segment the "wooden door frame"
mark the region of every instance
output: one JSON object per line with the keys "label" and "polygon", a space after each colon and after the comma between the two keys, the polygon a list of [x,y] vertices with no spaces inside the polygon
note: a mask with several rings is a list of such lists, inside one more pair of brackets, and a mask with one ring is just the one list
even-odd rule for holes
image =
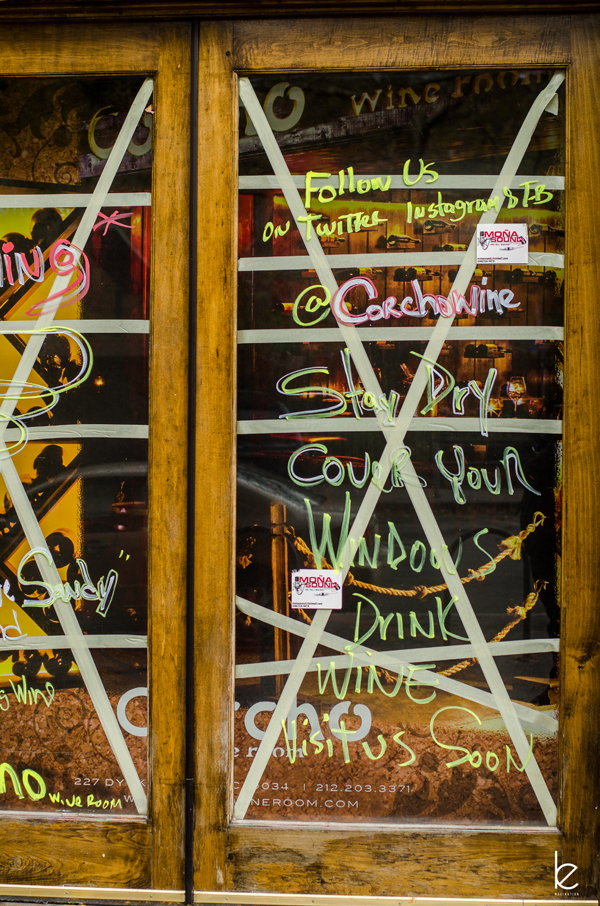
{"label": "wooden door frame", "polygon": [[[196,499],[195,684],[200,693],[196,708],[196,831],[194,887],[196,902],[226,902],[226,891],[236,891],[235,902],[256,902],[261,890],[277,902],[322,895],[359,896],[465,897],[546,898],[555,902],[554,859],[578,865],[578,898],[597,897],[598,794],[600,789],[597,749],[600,725],[600,616],[596,603],[600,595],[600,569],[594,543],[600,536],[600,488],[594,482],[599,455],[600,413],[590,391],[598,326],[592,302],[600,277],[600,259],[586,252],[586,237],[596,236],[599,221],[587,189],[600,169],[600,150],[590,139],[598,118],[594,89],[600,77],[600,16],[594,14],[533,16],[517,14],[513,16],[439,15],[317,20],[208,22],[201,24],[199,73],[200,103],[199,197],[198,380],[196,457],[210,484],[199,483]],[[563,610],[560,725],[560,829],[466,828],[315,825],[286,822],[232,822],[233,728],[233,556],[235,465],[235,277],[238,74],[380,69],[465,69],[537,67],[566,69],[568,82],[567,163],[566,334],[567,348],[562,606]]]}
{"label": "wooden door frame", "polygon": [[[40,813],[3,813],[0,829],[0,843],[3,854],[0,876],[0,896],[136,898],[135,889],[162,888],[164,901],[183,900],[184,864],[186,525],[187,390],[189,118],[190,67],[190,23],[55,23],[47,24],[4,24],[0,71],[3,77],[150,74],[155,75],[155,113],[152,216],[152,258],[150,315],[149,566],[149,813],[147,817],[100,818]],[[166,267],[160,251],[168,243],[170,260],[178,264]]]}

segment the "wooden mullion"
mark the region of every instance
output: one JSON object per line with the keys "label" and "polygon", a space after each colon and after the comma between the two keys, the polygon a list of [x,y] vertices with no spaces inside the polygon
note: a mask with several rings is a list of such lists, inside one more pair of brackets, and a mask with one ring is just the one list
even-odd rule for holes
{"label": "wooden mullion", "polygon": [[232,25],[228,23],[208,22],[200,28],[198,135],[198,215],[197,358],[195,544],[195,633],[194,644],[196,768],[194,866],[194,888],[214,891],[226,889],[226,830],[232,803],[233,708],[233,572],[235,457],[235,240],[237,200],[237,93],[231,62]]}
{"label": "wooden mullion", "polygon": [[159,27],[158,66],[154,96],[155,119],[152,200],[152,233],[150,325],[149,566],[149,633],[150,733],[149,737],[150,813],[152,828],[152,887],[160,889],[184,889],[185,732],[185,637],[187,546],[187,410],[189,243],[189,117],[191,29],[189,23],[173,23]]}

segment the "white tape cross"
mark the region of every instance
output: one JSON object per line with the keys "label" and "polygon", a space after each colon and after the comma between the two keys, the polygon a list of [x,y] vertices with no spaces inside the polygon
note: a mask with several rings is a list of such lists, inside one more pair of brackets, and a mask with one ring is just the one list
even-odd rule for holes
{"label": "white tape cross", "polygon": [[[45,582],[55,586],[62,582],[27,494],[4,442],[9,417],[13,414],[24,383],[28,380],[46,335],[42,332],[31,335],[0,408],[0,469],[30,548],[43,550],[47,556],[36,555],[36,561]],[[100,676],[72,606],[59,599],[54,605],[60,623],[104,731],[140,814],[147,814],[147,797]],[[144,82],[133,102],[73,238],[73,245],[83,250],[90,235],[98,214],[104,204],[124,154],[153,91],[153,80],[148,78]],[[36,330],[51,326],[56,308],[48,302],[34,326]],[[50,295],[65,291],[70,281],[70,275],[55,277]]]}
{"label": "white tape cross", "polygon": [[[287,717],[328,619],[327,611],[317,611],[235,804],[234,818],[243,819],[280,733],[281,722]],[[528,747],[525,735],[462,583],[448,581],[451,577],[442,570],[449,588],[458,598],[457,607],[500,713],[522,762],[527,761]],[[240,96],[257,131],[296,224],[306,213],[295,184],[249,80],[243,77],[240,81]],[[541,115],[564,79],[564,74],[556,73],[535,101],[520,130],[491,193],[503,197],[502,187],[514,178]],[[381,484],[385,483],[390,467],[387,454],[402,443],[425,387],[428,377],[423,359],[408,392],[395,426],[391,429],[380,425],[388,442],[380,462],[382,467]],[[344,340],[350,351],[356,368],[366,390],[377,397],[381,391],[361,341],[353,327],[339,325]],[[413,505],[431,545],[440,549],[444,542],[424,492],[416,480],[417,487],[408,487]],[[348,564],[350,543],[364,534],[381,493],[371,484],[363,499],[342,556],[342,561]],[[312,264],[320,281],[333,295],[338,287],[330,267],[331,258],[327,259],[317,237],[313,234],[310,239],[303,238]],[[525,769],[549,825],[556,824],[556,807],[535,759],[531,757]],[[431,362],[437,360],[455,318],[439,318],[426,350],[425,357]],[[457,292],[464,293],[475,268],[475,236],[463,259],[453,286]],[[493,209],[481,215],[480,223],[494,223],[497,215]]]}

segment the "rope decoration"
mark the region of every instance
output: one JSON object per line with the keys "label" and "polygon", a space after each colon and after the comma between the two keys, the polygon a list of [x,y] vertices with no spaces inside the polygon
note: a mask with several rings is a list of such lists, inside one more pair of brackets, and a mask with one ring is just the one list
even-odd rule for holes
{"label": "rope decoration", "polygon": [[[516,613],[517,617],[509,623],[491,639],[491,643],[502,641],[511,630],[526,618],[529,611],[534,607],[538,600],[540,594],[547,586],[549,582],[538,580],[534,586],[534,591],[528,595],[523,605],[507,609],[508,614]],[[444,676],[451,676],[461,671],[467,667],[474,665],[478,662],[476,658],[465,660],[452,666],[444,671],[438,671],[439,675]]]}
{"label": "rope decoration", "polygon": [[[506,557],[516,560],[521,559],[521,550],[523,541],[541,525],[547,517],[539,511],[534,514],[533,522],[518,534],[509,537],[500,542],[499,547],[503,549],[496,557],[476,570],[470,569],[468,576],[460,578],[463,584],[468,584],[474,580],[483,581],[489,572]],[[447,589],[447,583],[431,586],[416,586],[411,589],[386,588],[370,583],[360,581],[349,571],[346,578],[345,585],[351,585],[378,593],[401,597],[417,597],[423,600],[427,595],[438,593]],[[303,539],[296,535],[293,527],[286,526],[284,531],[291,536],[294,545],[298,551],[306,555],[310,564],[314,569],[315,561],[311,550]],[[325,568],[332,568],[323,557]]]}
{"label": "rope decoration", "polygon": [[[481,581],[491,572],[493,567],[507,557],[516,560],[521,559],[522,545],[526,538],[542,525],[547,517],[539,511],[534,514],[533,521],[517,535],[510,536],[500,542],[501,551],[497,556],[476,570],[470,569],[468,576],[461,578],[462,584],[468,584],[474,580]],[[357,580],[349,570],[344,585],[352,585],[378,593],[402,597],[417,597],[422,600],[428,595],[447,590],[447,583],[431,586],[416,586],[411,589],[386,588]],[[502,641],[510,631],[524,619],[537,602],[541,593],[548,585],[547,581],[537,580],[534,586],[534,591],[527,596],[523,605],[506,609],[508,614],[513,614],[517,616],[493,637],[490,643]],[[286,524],[283,532],[290,536],[296,549],[307,557],[309,566],[315,567],[315,561],[312,551],[301,537],[297,536],[293,527]],[[451,676],[479,662],[475,657],[456,664],[443,671],[437,671],[442,676]],[[305,611],[301,609],[297,611],[307,623],[311,624],[312,620]],[[387,671],[382,671],[390,682],[394,680]],[[323,563],[326,568],[331,568],[330,564],[323,557]],[[247,564],[238,558],[238,564],[244,568]],[[255,542],[253,538],[250,543],[246,542],[249,547]],[[249,564],[251,558],[251,554],[247,559]],[[251,623],[248,616],[246,622]]]}

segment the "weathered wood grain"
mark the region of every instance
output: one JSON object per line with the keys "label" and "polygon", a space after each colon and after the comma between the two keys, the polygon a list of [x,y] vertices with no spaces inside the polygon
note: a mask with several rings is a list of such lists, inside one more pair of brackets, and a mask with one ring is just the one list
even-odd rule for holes
{"label": "weathered wood grain", "polygon": [[20,883],[50,885],[83,885],[103,887],[124,887],[141,888],[150,886],[150,826],[148,820],[79,820],[69,817],[63,818],[3,816],[0,832],[0,876],[3,883]]}
{"label": "weathered wood grain", "polygon": [[[152,887],[177,890],[184,887],[185,723],[185,667],[187,530],[188,312],[189,267],[190,28],[187,23],[154,26],[160,33],[155,96],[155,139],[153,169],[153,240],[151,298],[149,517],[150,556],[149,561],[150,663],[150,803],[152,826]],[[165,247],[170,251],[165,261]]]}
{"label": "weathered wood grain", "polygon": [[563,560],[560,725],[560,820],[564,835],[564,859],[579,866],[579,870],[569,883],[579,882],[578,894],[598,895],[598,865],[600,781],[599,749],[600,727],[600,566],[598,543],[600,531],[600,411],[595,390],[599,359],[600,321],[595,300],[600,279],[600,261],[594,239],[600,228],[598,208],[591,202],[600,171],[600,149],[595,137],[600,109],[600,23],[596,17],[578,19],[573,31],[573,59],[568,84],[567,241],[565,433],[564,459],[565,479],[565,506],[563,536]]}
{"label": "weathered wood grain", "polygon": [[196,488],[195,625],[195,681],[196,785],[195,888],[221,890],[225,885],[226,829],[231,800],[231,761],[233,750],[233,574],[235,453],[235,283],[237,94],[231,63],[231,24],[210,23],[200,29],[198,137],[198,239],[196,461],[198,475]]}
{"label": "weathered wood grain", "polygon": [[[47,72],[53,75],[93,74],[119,72],[153,71],[157,68],[158,61],[160,29],[153,23],[129,23],[126,34],[120,22],[106,22],[99,26],[89,22],[50,22],[44,24],[30,21],[30,16],[22,7],[19,16],[20,22],[2,22],[2,52],[0,62],[0,72],[5,76],[42,75]],[[6,12],[4,6],[0,3],[0,21]]]}
{"label": "weathered wood grain", "polygon": [[229,883],[233,890],[265,891],[366,896],[497,897],[525,898],[552,897],[554,893],[554,852],[560,839],[557,832],[535,832],[482,830],[478,833],[463,829],[422,831],[416,828],[401,830],[396,827],[368,829],[297,827],[260,827],[233,825],[229,835]]}
{"label": "weathered wood grain", "polygon": [[547,16],[542,19],[527,14],[516,17],[498,16],[440,15],[425,17],[415,16],[411,7],[411,15],[364,19],[354,18],[283,22],[279,21],[262,22],[249,20],[236,22],[234,28],[234,66],[241,71],[291,71],[319,69],[325,59],[327,70],[407,68],[498,67],[517,65],[556,65],[569,60],[569,16]]}

